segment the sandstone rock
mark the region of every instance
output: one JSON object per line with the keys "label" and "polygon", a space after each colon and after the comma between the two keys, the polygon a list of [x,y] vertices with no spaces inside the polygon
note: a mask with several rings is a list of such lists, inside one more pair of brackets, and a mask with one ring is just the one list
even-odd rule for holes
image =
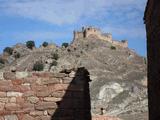
{"label": "sandstone rock", "polygon": [[42,116],[43,115],[43,111],[31,111],[30,114],[32,116]]}
{"label": "sandstone rock", "polygon": [[54,102],[61,101],[63,99],[61,98],[50,97],[46,97],[45,96],[44,101],[50,102]]}
{"label": "sandstone rock", "polygon": [[36,103],[40,100],[39,99],[38,97],[35,97],[31,96],[33,97],[29,97],[26,99],[32,103]]}
{"label": "sandstone rock", "polygon": [[23,115],[25,116],[21,119],[24,120],[34,120],[34,117],[31,116],[26,114],[27,115]]}
{"label": "sandstone rock", "polygon": [[16,78],[19,79],[27,77],[29,75],[28,72],[16,72]]}
{"label": "sandstone rock", "polygon": [[0,103],[0,111],[3,111],[5,106],[5,103]]}
{"label": "sandstone rock", "polygon": [[11,97],[9,101],[10,102],[12,103],[16,103],[16,97]]}
{"label": "sandstone rock", "polygon": [[57,106],[55,102],[41,102],[35,105],[35,107],[36,110],[41,110],[52,109],[57,108]]}
{"label": "sandstone rock", "polygon": [[0,99],[2,97],[6,97],[6,92],[0,92]]}
{"label": "sandstone rock", "polygon": [[15,103],[8,103],[5,105],[5,109],[11,111],[21,110],[19,109],[22,107],[19,107],[21,106]]}
{"label": "sandstone rock", "polygon": [[5,120],[18,120],[18,117],[15,115],[8,115],[4,116]]}
{"label": "sandstone rock", "polygon": [[5,103],[9,102],[8,101],[8,98],[0,98],[0,102]]}
{"label": "sandstone rock", "polygon": [[24,94],[23,93],[19,92],[7,92],[7,97],[20,97]]}

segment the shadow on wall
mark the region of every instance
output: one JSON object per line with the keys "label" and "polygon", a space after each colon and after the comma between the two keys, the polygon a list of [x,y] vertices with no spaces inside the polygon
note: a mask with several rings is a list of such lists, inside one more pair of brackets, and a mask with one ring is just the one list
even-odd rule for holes
{"label": "shadow on wall", "polygon": [[70,83],[69,87],[67,88],[66,92],[61,101],[56,102],[58,107],[57,108],[52,116],[51,120],[91,120],[91,111],[90,113],[91,107],[90,99],[89,82],[91,81],[89,77],[89,72],[84,68],[78,68],[77,72],[76,72],[75,76]]}

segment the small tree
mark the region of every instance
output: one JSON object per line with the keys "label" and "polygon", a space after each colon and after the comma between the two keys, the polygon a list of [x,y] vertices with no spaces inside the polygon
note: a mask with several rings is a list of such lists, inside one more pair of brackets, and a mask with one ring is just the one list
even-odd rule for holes
{"label": "small tree", "polygon": [[52,59],[57,60],[59,59],[59,55],[57,53],[53,53],[51,54],[52,58]]}
{"label": "small tree", "polygon": [[49,46],[48,45],[48,42],[43,42],[42,46],[45,47]]}
{"label": "small tree", "polygon": [[62,43],[62,47],[68,48],[67,47],[70,45],[67,43]]}
{"label": "small tree", "polygon": [[33,70],[36,71],[43,71],[44,67],[43,63],[41,62],[36,62],[33,67]]}
{"label": "small tree", "polygon": [[8,53],[10,55],[12,55],[13,51],[13,48],[9,47],[7,47],[2,51]]}
{"label": "small tree", "polygon": [[111,46],[110,49],[112,50],[116,50],[116,47],[115,46]]}
{"label": "small tree", "polygon": [[33,49],[34,46],[35,48],[35,42],[33,41],[28,41],[27,40],[26,45],[29,49]]}

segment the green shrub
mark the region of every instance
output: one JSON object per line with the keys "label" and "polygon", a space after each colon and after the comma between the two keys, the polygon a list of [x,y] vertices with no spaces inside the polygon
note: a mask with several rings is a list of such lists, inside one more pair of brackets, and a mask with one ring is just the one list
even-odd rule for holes
{"label": "green shrub", "polygon": [[45,47],[49,46],[48,45],[48,42],[43,42],[42,46]]}
{"label": "green shrub", "polygon": [[111,46],[110,49],[112,50],[116,50],[116,47],[115,46]]}
{"label": "green shrub", "polygon": [[52,58],[52,59],[57,60],[59,59],[59,55],[57,53],[53,53],[51,54]]}
{"label": "green shrub", "polygon": [[3,58],[0,58],[0,64],[5,64],[5,62]]}
{"label": "green shrub", "polygon": [[57,66],[58,62],[57,64],[57,61],[53,61],[51,64],[51,66]]}
{"label": "green shrub", "polygon": [[33,70],[36,71],[43,71],[44,67],[43,63],[41,62],[36,62],[33,67]]}
{"label": "green shrub", "polygon": [[67,43],[62,43],[62,47],[68,48],[67,47],[70,45]]}
{"label": "green shrub", "polygon": [[27,41],[26,44],[27,48],[32,49],[33,49],[34,46],[35,48],[35,42],[33,41]]}
{"label": "green shrub", "polygon": [[8,53],[10,55],[12,55],[13,51],[13,48],[9,47],[7,47],[2,51]]}

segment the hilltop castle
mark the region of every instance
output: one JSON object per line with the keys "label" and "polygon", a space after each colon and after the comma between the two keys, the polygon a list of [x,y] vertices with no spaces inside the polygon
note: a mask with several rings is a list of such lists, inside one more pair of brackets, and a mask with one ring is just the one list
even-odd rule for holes
{"label": "hilltop castle", "polygon": [[84,38],[88,38],[90,36],[95,36],[102,40],[108,41],[109,42],[113,44],[114,45],[120,46],[123,47],[128,47],[128,41],[127,40],[117,41],[113,40],[112,38],[112,34],[108,33],[102,33],[101,30],[93,27],[82,27],[82,30],[80,31],[74,31],[74,40]]}

